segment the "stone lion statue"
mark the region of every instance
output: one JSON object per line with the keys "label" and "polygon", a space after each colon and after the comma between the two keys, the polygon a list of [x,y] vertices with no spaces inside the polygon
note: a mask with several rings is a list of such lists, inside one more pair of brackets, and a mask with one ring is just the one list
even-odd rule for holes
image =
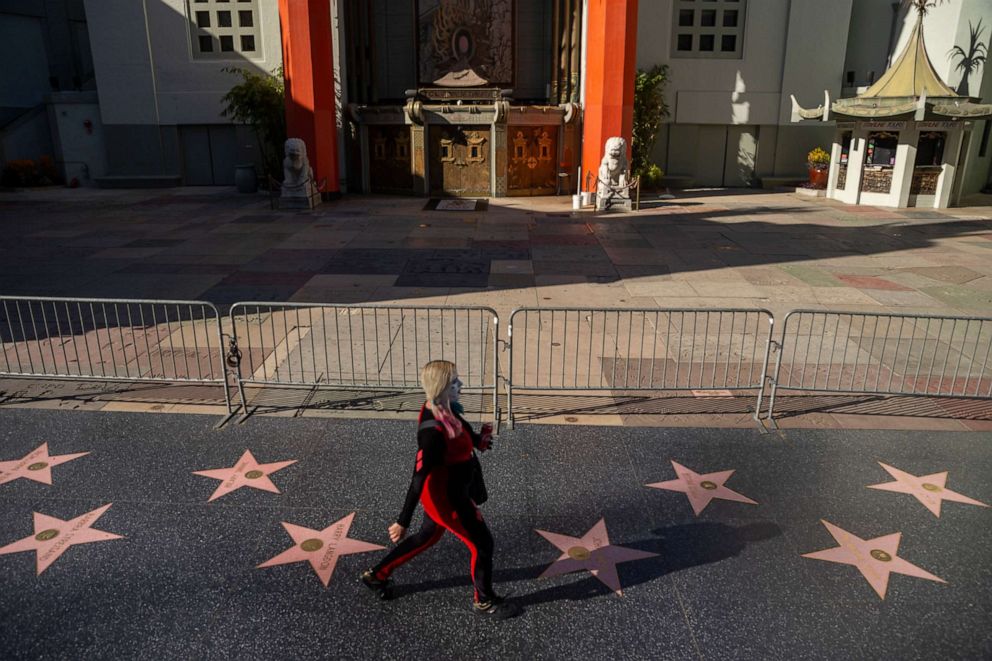
{"label": "stone lion statue", "polygon": [[284,170],[284,180],[282,186],[282,198],[295,197],[310,198],[316,191],[313,172],[307,156],[305,142],[299,138],[290,138],[285,141],[283,166]]}
{"label": "stone lion statue", "polygon": [[629,176],[629,163],[627,157],[627,145],[625,139],[621,137],[609,137],[606,142],[603,156],[598,173],[597,198],[597,209],[604,210],[617,205],[630,207]]}

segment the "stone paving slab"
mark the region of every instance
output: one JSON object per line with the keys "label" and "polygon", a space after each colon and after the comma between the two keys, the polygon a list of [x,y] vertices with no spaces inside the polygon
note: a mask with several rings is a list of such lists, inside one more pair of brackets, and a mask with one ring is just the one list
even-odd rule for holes
{"label": "stone paving slab", "polygon": [[264,196],[239,196],[228,189],[186,188],[169,191],[95,191],[52,189],[6,194],[0,201],[0,226],[6,237],[0,252],[0,294],[207,299],[225,309],[238,299],[353,304],[370,303],[478,305],[493,307],[505,321],[516,306],[645,306],[762,307],[780,316],[797,307],[960,315],[992,315],[992,221],[989,206],[933,211],[852,207],[821,199],[751,191],[680,192],[676,200],[649,203],[638,213],[607,215],[569,211],[567,198],[491,200],[487,211],[469,213],[424,211],[421,199],[355,195],[304,213],[271,212]]}

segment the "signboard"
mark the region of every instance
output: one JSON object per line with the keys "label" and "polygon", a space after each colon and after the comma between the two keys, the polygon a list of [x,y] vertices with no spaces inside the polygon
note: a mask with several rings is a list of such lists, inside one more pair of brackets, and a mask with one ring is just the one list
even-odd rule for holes
{"label": "signboard", "polygon": [[859,127],[870,130],[885,130],[892,131],[905,130],[907,126],[907,121],[897,121],[895,122],[865,122],[859,123]]}
{"label": "signboard", "polygon": [[944,121],[923,121],[917,123],[917,127],[921,130],[946,130],[959,128],[963,126],[962,122]]}

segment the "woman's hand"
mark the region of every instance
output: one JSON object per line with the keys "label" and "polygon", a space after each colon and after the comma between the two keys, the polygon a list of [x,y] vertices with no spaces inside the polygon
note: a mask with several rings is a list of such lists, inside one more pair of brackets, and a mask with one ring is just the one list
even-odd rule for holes
{"label": "woman's hand", "polygon": [[393,543],[397,543],[405,536],[406,528],[398,523],[394,523],[389,527],[388,531],[390,539]]}
{"label": "woman's hand", "polygon": [[492,434],[492,425],[489,423],[485,423],[480,430],[480,440],[477,448],[482,452],[489,450],[492,446],[493,435]]}

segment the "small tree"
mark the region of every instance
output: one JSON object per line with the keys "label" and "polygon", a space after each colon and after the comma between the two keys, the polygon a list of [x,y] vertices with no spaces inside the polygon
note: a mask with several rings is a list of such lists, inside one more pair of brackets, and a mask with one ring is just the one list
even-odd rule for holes
{"label": "small tree", "polygon": [[242,82],[234,86],[222,99],[226,106],[221,114],[237,122],[249,125],[255,134],[267,175],[277,177],[281,170],[281,155],[286,136],[283,67],[276,68],[271,74],[263,74],[237,67],[225,67],[224,72],[240,74]]}
{"label": "small tree", "polygon": [[670,111],[664,97],[664,93],[669,74],[669,67],[665,65],[657,65],[646,71],[638,70],[635,80],[634,109],[631,151],[632,150],[631,166],[633,175],[643,175],[651,165],[650,160],[650,151],[655,143],[662,122],[670,116]]}

